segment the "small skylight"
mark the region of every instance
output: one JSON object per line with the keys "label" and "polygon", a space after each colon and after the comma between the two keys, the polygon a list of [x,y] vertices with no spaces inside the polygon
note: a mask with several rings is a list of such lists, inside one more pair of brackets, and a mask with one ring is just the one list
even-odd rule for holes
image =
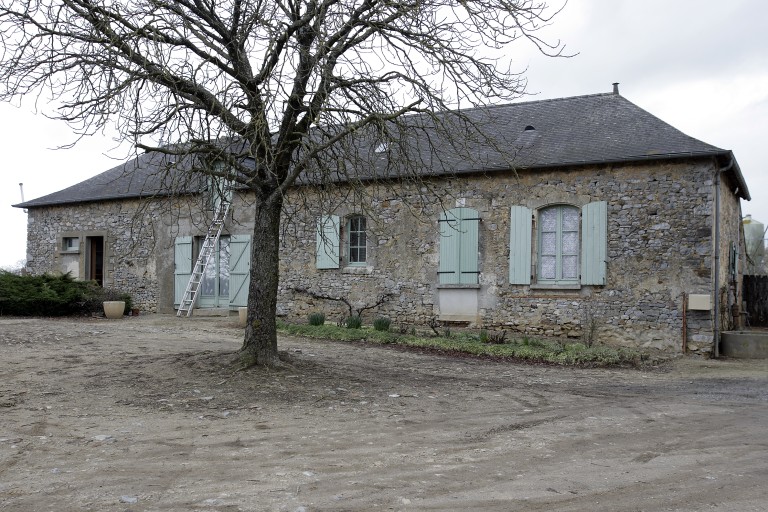
{"label": "small skylight", "polygon": [[527,125],[524,129],[524,131],[532,131],[536,129],[531,125]]}
{"label": "small skylight", "polygon": [[378,154],[386,152],[388,150],[389,144],[388,142],[383,142],[381,143],[380,143],[375,147],[374,152]]}

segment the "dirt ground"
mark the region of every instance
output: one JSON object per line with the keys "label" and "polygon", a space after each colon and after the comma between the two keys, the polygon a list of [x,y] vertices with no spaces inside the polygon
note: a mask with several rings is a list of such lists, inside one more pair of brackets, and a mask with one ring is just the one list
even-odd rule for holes
{"label": "dirt ground", "polygon": [[768,502],[768,361],[681,359],[659,368],[598,370],[534,366],[422,354],[372,346],[282,338],[279,347],[291,356],[286,369],[235,371],[230,362],[241,341],[241,332],[230,319],[179,319],[167,316],[141,316],[116,321],[0,318],[0,510],[27,511],[241,511],[476,510],[521,511],[766,511]]}

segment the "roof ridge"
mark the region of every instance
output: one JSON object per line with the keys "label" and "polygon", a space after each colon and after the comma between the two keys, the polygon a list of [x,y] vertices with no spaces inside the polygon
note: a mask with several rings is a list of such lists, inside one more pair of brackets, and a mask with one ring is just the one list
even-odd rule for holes
{"label": "roof ridge", "polygon": [[593,98],[606,96],[607,97],[615,96],[625,98],[619,94],[609,92],[597,93],[573,96],[566,96],[555,98],[550,98],[517,102],[512,102],[496,104],[483,105],[465,108],[459,108],[450,111],[455,112],[466,112],[478,110],[505,108],[515,106],[524,106],[542,103],[550,103],[577,100],[588,98]]}

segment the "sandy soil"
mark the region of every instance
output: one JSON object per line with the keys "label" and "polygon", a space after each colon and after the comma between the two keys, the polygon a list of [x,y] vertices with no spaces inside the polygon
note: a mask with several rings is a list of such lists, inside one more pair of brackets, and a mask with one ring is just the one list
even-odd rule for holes
{"label": "sandy soil", "polygon": [[203,511],[484,510],[515,511],[768,511],[768,361],[680,359],[661,368],[638,370],[565,369],[428,355],[370,346],[281,338],[279,347],[290,355],[291,364],[285,369],[235,371],[230,362],[242,335],[230,319],[180,319],[164,316],[143,316],[118,320],[53,320],[0,318],[0,510],[26,511],[113,510]]}

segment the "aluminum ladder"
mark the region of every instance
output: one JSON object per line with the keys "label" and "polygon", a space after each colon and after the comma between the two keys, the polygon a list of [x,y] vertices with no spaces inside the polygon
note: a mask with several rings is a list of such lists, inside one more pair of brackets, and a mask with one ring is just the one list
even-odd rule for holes
{"label": "aluminum ladder", "polygon": [[213,220],[208,229],[207,234],[203,242],[196,262],[177,312],[178,318],[183,315],[188,317],[192,315],[192,311],[200,290],[200,285],[206,269],[217,246],[230,206],[230,202],[226,201],[222,201],[215,209]]}

